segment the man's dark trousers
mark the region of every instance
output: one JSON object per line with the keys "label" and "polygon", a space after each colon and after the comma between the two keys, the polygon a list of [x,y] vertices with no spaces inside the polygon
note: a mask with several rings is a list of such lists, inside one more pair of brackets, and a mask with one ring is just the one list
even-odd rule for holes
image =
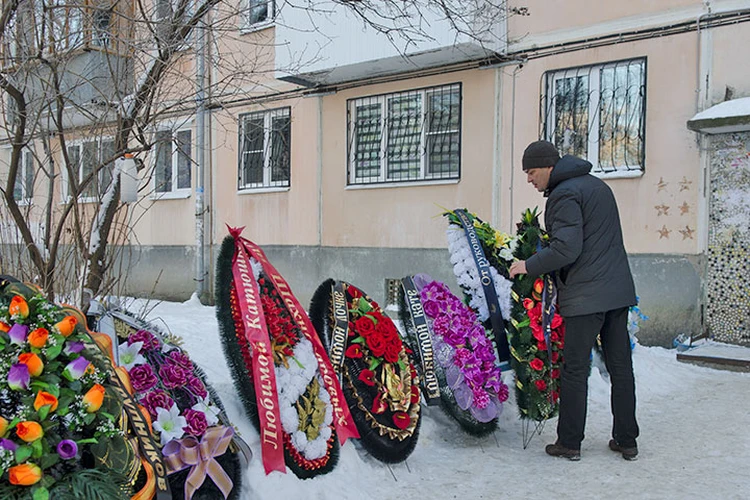
{"label": "man's dark trousers", "polygon": [[565,317],[565,330],[558,430],[558,442],[566,448],[578,450],[584,437],[587,407],[588,378],[590,371],[590,357],[596,338],[600,334],[605,362],[611,381],[611,403],[614,420],[613,437],[621,447],[635,447],[639,431],[635,415],[635,390],[630,341],[627,329],[628,307],[603,312],[578,316]]}

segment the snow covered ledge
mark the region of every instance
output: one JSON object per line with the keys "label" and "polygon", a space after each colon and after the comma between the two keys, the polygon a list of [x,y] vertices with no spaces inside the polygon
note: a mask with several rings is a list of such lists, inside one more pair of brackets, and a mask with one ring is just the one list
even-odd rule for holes
{"label": "snow covered ledge", "polygon": [[687,122],[688,129],[707,134],[716,134],[737,132],[750,131],[750,97],[726,101],[711,107],[697,114]]}

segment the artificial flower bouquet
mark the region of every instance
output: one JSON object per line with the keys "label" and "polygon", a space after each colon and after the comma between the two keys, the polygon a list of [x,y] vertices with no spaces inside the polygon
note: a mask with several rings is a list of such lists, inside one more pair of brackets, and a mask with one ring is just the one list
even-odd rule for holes
{"label": "artificial flower bouquet", "polygon": [[112,368],[109,360],[87,332],[81,315],[51,303],[36,289],[17,283],[5,283],[0,292],[0,498],[37,500],[75,498],[98,499],[129,499],[142,467],[136,456],[136,447],[129,438],[122,418],[123,402],[111,383]]}
{"label": "artificial flower bouquet", "polygon": [[431,389],[423,384],[433,376],[429,372],[433,370],[442,408],[468,433],[479,437],[491,434],[497,427],[497,419],[508,396],[508,388],[501,379],[501,372],[494,346],[474,312],[452,293],[444,283],[434,281],[425,275],[404,278],[400,296],[400,315],[408,336],[412,351],[419,354],[421,374],[424,395]]}
{"label": "artificial flower bouquet", "polygon": [[287,465],[299,478],[309,478],[332,471],[338,459],[339,447],[349,437],[359,437],[327,355],[306,313],[292,293],[287,283],[255,244],[240,236],[241,229],[230,229],[230,235],[223,242],[217,263],[217,312],[224,351],[244,407],[261,435],[262,459],[266,474],[276,470],[285,474]]}
{"label": "artificial flower bouquet", "polygon": [[188,500],[226,498],[235,499],[239,497],[242,470],[238,451],[243,449],[243,444],[228,421],[221,401],[207,382],[205,375],[184,350],[177,345],[179,341],[175,336],[164,334],[155,326],[144,322],[123,311],[110,311],[117,335],[122,341],[118,349],[118,363],[127,371],[135,399],[149,419],[166,468],[173,498]]}
{"label": "artificial flower bouquet", "polygon": [[419,377],[408,356],[408,350],[392,320],[383,312],[377,303],[356,287],[343,281],[328,280],[319,286],[312,299],[310,314],[314,325],[328,351],[334,368],[341,375],[344,394],[358,429],[362,446],[375,458],[388,463],[401,462],[407,458],[416,445],[420,421]]}
{"label": "artificial flower bouquet", "polygon": [[[545,335],[542,319],[542,299],[545,286],[552,277],[531,278],[525,275],[519,275],[514,281],[512,293],[513,304],[508,329],[512,356],[511,363],[516,375],[516,399],[521,418],[541,422],[556,415],[559,407],[560,373],[564,343],[565,327],[563,319],[556,310],[550,319],[550,334]],[[546,239],[546,235],[540,227],[537,210],[526,210],[522,215],[522,220],[517,225],[517,243],[513,257],[524,261],[532,256]]]}

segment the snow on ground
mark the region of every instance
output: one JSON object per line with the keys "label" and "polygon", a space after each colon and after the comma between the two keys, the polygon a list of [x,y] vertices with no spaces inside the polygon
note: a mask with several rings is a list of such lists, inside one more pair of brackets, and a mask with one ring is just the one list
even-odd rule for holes
{"label": "snow on ground", "polygon": [[[543,497],[558,499],[686,499],[693,498],[742,499],[750,497],[750,413],[750,374],[710,369],[677,362],[674,350],[636,345],[634,360],[640,429],[639,460],[629,463],[607,448],[610,433],[609,384],[594,367],[590,379],[588,422],[580,463],[546,456],[543,446],[554,441],[556,420],[551,420],[524,450],[523,427],[511,398],[500,418],[499,430],[489,438],[477,439],[466,435],[436,407],[423,407],[423,420],[417,448],[407,462],[387,467],[357,449],[351,440],[342,449],[338,466],[332,473],[312,480],[299,480],[292,473],[263,475],[258,435],[244,414],[223,355],[214,309],[193,300],[182,303],[163,302],[150,310],[148,318],[182,337],[192,359],[205,370],[212,385],[218,392],[230,418],[255,453],[244,478],[242,499],[276,500],[351,499],[403,500],[420,499],[509,499]],[[138,300],[127,307],[136,314],[145,303]]]}

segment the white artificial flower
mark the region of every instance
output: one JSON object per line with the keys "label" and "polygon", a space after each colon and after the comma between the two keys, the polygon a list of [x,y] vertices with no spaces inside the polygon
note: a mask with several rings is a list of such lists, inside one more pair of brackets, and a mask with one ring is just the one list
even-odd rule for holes
{"label": "white artificial flower", "polygon": [[187,426],[187,422],[185,418],[181,416],[177,405],[173,404],[169,411],[160,407],[156,409],[157,413],[156,421],[153,422],[153,428],[160,432],[161,444],[165,445],[172,440],[181,438],[184,434],[183,428]]}
{"label": "white artificial flower", "polygon": [[204,413],[207,423],[209,427],[215,425],[219,422],[220,409],[210,403],[208,397],[201,399],[199,399],[197,403],[192,406],[192,409]]}
{"label": "white artificial flower", "polygon": [[135,342],[129,345],[126,342],[119,345],[118,353],[119,355],[119,364],[124,367],[129,371],[136,365],[146,364],[146,359],[139,353],[144,344],[143,342]]}

